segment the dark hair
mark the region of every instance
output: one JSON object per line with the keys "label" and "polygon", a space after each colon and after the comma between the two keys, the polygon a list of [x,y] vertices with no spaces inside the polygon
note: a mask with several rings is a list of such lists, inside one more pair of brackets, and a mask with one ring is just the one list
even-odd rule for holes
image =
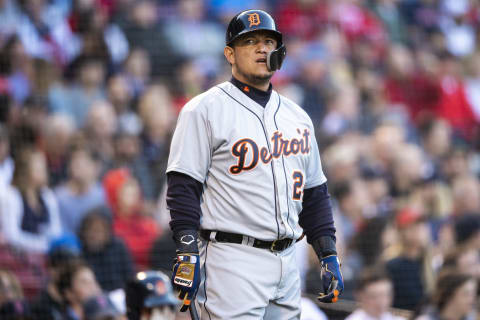
{"label": "dark hair", "polygon": [[348,181],[344,181],[340,182],[334,186],[332,193],[332,194],[339,202],[343,200],[343,199],[351,194],[352,190],[351,182],[349,179]]}
{"label": "dark hair", "polygon": [[56,285],[64,301],[66,301],[66,291],[72,288],[74,278],[79,271],[86,268],[90,269],[88,265],[84,261],[80,259],[75,259],[77,260],[71,262],[67,264],[62,268],[60,270]]}
{"label": "dark hair", "polygon": [[440,313],[450,300],[451,301],[452,296],[456,290],[468,281],[474,279],[474,277],[470,275],[459,272],[453,269],[446,269],[440,273],[437,279],[436,286],[435,290],[432,296],[432,301]]}
{"label": "dark hair", "polygon": [[40,150],[32,146],[25,146],[18,150],[15,154],[14,159],[15,167],[13,176],[12,180],[12,184],[22,193],[25,191],[30,182],[30,169],[32,158],[36,153],[41,153]]}
{"label": "dark hair", "polygon": [[355,291],[359,292],[365,289],[369,285],[376,282],[383,281],[387,281],[391,282],[391,278],[386,270],[383,265],[375,265],[375,266],[364,268],[360,273],[355,283]]}
{"label": "dark hair", "polygon": [[387,218],[381,217],[375,217],[366,221],[361,229],[354,238],[352,243],[353,249],[357,251],[361,256],[365,265],[368,266],[375,264],[379,258],[382,253],[382,236],[388,224]]}
{"label": "dark hair", "polygon": [[111,233],[111,237],[113,236],[111,228],[112,228],[112,214],[109,208],[104,205],[100,205],[89,210],[84,217],[81,222],[77,230],[78,237],[86,250],[88,250],[86,243],[87,243],[86,234],[87,231],[90,227],[92,222],[98,219],[104,221],[108,228]]}

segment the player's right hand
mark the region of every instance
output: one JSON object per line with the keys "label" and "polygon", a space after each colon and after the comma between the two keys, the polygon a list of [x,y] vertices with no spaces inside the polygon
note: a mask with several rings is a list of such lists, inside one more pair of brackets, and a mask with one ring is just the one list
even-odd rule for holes
{"label": "player's right hand", "polygon": [[180,311],[183,312],[187,311],[197,292],[200,282],[200,261],[198,253],[178,253],[173,268],[172,280],[173,286],[177,289],[179,293],[178,297],[183,301]]}
{"label": "player's right hand", "polygon": [[321,302],[329,303],[333,303],[338,301],[338,296],[342,293],[344,288],[343,277],[340,270],[340,264],[337,255],[330,255],[321,259],[321,273],[322,287],[323,291],[319,293],[318,300]]}

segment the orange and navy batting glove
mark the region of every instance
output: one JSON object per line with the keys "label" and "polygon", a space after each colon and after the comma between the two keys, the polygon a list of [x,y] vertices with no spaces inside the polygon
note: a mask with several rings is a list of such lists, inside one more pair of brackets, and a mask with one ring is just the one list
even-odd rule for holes
{"label": "orange and navy batting glove", "polygon": [[331,255],[321,259],[321,276],[323,291],[319,293],[319,295],[317,298],[320,302],[333,303],[338,301],[338,297],[343,291],[344,287],[343,278],[340,269],[340,264],[337,255]]}
{"label": "orange and navy batting glove", "polygon": [[322,290],[317,298],[320,302],[329,303],[334,303],[338,301],[338,298],[344,290],[344,283],[340,268],[340,263],[337,255],[335,242],[333,238],[329,236],[324,236],[312,242],[314,250],[319,258],[321,265],[321,274]]}
{"label": "orange and navy batting glove", "polygon": [[192,230],[185,231],[181,231],[173,236],[177,246],[177,255],[173,266],[172,283],[174,287],[179,292],[178,296],[182,301],[181,312],[186,312],[195,297],[200,283],[200,260],[198,251],[197,236],[197,232]]}

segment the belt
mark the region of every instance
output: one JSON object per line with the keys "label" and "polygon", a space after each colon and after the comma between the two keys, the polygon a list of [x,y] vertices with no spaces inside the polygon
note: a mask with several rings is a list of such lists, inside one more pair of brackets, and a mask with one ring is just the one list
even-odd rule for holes
{"label": "belt", "polygon": [[245,235],[227,232],[210,230],[200,230],[200,236],[204,239],[208,241],[214,239],[219,242],[235,243],[248,245],[257,248],[268,249],[274,252],[279,252],[284,250],[292,245],[296,241],[293,239],[287,238],[270,241],[261,240],[251,237]]}

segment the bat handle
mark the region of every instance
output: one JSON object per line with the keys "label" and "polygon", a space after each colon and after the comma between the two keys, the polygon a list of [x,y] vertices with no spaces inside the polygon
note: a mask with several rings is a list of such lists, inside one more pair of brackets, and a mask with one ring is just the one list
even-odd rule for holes
{"label": "bat handle", "polygon": [[189,308],[190,315],[192,320],[199,320],[199,318],[196,307],[195,302],[195,300],[192,300],[190,305]]}

